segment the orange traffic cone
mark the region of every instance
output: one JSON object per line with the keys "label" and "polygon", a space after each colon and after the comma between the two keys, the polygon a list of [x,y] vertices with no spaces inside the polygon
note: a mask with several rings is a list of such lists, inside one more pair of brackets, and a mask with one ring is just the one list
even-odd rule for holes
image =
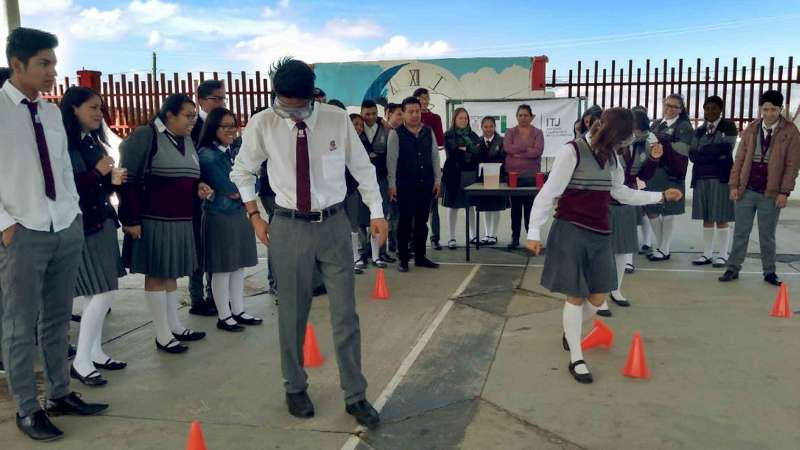
{"label": "orange traffic cone", "polygon": [[189,450],[207,450],[201,426],[199,421],[193,421],[191,425],[188,441],[186,449]]}
{"label": "orange traffic cone", "polygon": [[390,296],[389,290],[386,282],[384,269],[378,269],[377,271],[375,285],[372,296],[373,299],[378,300],[388,300]]}
{"label": "orange traffic cone", "polygon": [[308,322],[306,331],[303,349],[303,357],[304,367],[319,367],[323,365],[324,359],[319,349],[313,325]]}
{"label": "orange traffic cone", "polygon": [[581,342],[581,347],[584,351],[595,347],[602,346],[609,350],[612,346],[614,334],[612,330],[603,322],[596,319],[592,329],[584,338]]}
{"label": "orange traffic cone", "polygon": [[792,311],[789,304],[788,284],[786,282],[782,282],[780,287],[774,304],[770,313],[770,316],[784,318],[788,318],[792,317]]}
{"label": "orange traffic cone", "polygon": [[640,332],[636,331],[634,335],[627,360],[623,371],[623,375],[634,378],[650,379],[650,371],[647,365],[646,360],[643,343],[642,342]]}

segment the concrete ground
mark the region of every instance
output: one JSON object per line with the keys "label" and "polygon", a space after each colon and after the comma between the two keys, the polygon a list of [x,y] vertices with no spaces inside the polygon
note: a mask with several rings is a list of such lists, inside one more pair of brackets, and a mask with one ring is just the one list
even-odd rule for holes
{"label": "concrete ground", "polygon": [[[184,355],[156,353],[149,314],[143,300],[141,277],[126,277],[105,327],[106,352],[131,364],[125,371],[105,373],[110,383],[101,389],[72,384],[87,400],[111,403],[108,414],[92,418],[58,417],[53,421],[67,433],[52,449],[184,449],[191,420],[201,420],[209,449],[582,449],[795,449],[800,441],[800,388],[795,380],[800,367],[795,345],[800,334],[800,321],[768,317],[777,289],[762,282],[757,254],[747,260],[740,281],[722,286],[715,280],[721,271],[690,266],[700,245],[701,227],[684,216],[670,262],[655,264],[637,256],[637,273],[624,278],[624,291],[634,305],[628,309],[612,307],[614,317],[603,320],[616,332],[612,350],[590,350],[585,355],[596,380],[592,385],[578,385],[567,372],[568,355],[561,349],[561,300],[543,290],[538,283],[543,257],[529,258],[524,251],[510,252],[499,246],[474,252],[471,264],[465,264],[463,249],[429,253],[444,265],[439,270],[385,271],[393,297],[384,303],[370,300],[375,270],[356,277],[365,372],[370,383],[368,396],[382,411],[383,425],[375,431],[361,431],[344,411],[330,329],[327,297],[316,299],[310,315],[326,362],[322,368],[309,369],[311,396],[318,414],[313,420],[294,419],[285,412],[276,329],[276,308],[265,293],[264,261],[247,273],[248,312],[265,317],[265,324],[235,335],[216,330],[214,319],[191,316],[180,310],[185,323],[210,334]],[[785,210],[778,235],[781,276],[791,284],[800,278],[795,266],[800,254],[800,208]],[[12,407],[4,383],[0,388],[0,450],[47,447],[25,439],[15,428]],[[641,331],[652,375],[651,380],[631,380],[620,375],[634,330]],[[756,235],[749,250],[758,252]],[[456,236],[463,242],[463,221]],[[500,229],[509,229],[505,213]],[[509,241],[505,230],[500,243]],[[79,330],[73,323],[73,340]]]}

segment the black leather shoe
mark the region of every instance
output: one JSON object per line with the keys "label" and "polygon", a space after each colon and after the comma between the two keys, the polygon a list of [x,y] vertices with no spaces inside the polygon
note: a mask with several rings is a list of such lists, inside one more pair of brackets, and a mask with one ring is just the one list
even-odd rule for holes
{"label": "black leather shoe", "polygon": [[216,327],[221,330],[231,332],[242,332],[246,329],[237,323],[231,325],[227,323],[227,320],[232,318],[234,316],[230,316],[222,321],[218,319]]}
{"label": "black leather shoe", "polygon": [[404,273],[410,272],[409,271],[409,263],[406,261],[401,261],[398,266],[398,271]]}
{"label": "black leather shoe", "polygon": [[164,345],[160,344],[156,338],[155,342],[158,350],[173,354],[178,354],[183,353],[189,350],[189,347],[181,344],[171,345],[179,340],[173,338],[168,344]]}
{"label": "black leather shoe", "polygon": [[206,333],[201,331],[195,331],[187,328],[180,334],[173,333],[173,335],[178,341],[185,342],[197,341],[206,337]]}
{"label": "black leather shoe", "polygon": [[378,413],[369,402],[365,400],[362,400],[357,403],[346,405],[346,412],[354,417],[359,424],[368,428],[369,429],[373,429],[377,427],[381,421]]}
{"label": "black leather shoe", "polygon": [[775,286],[780,286],[781,282],[777,275],[774,273],[769,273],[765,275],[764,276],[764,281]]}
{"label": "black leather shoe", "polygon": [[50,415],[70,415],[89,416],[96,415],[108,409],[109,404],[93,403],[86,403],[74,392],[73,392],[59,399],[52,399],[47,401],[46,411]]}
{"label": "black leather shoe", "polygon": [[100,369],[114,371],[121,370],[127,367],[127,363],[122,361],[116,361],[110,358],[104,363],[93,363],[96,369]]}
{"label": "black leather shoe", "polygon": [[643,245],[639,251],[639,254],[642,255],[649,255],[653,251],[652,247],[645,245]]}
{"label": "black leather shoe", "polygon": [[388,252],[383,252],[380,254],[380,258],[383,262],[388,263],[393,263],[397,261],[396,258],[395,258],[388,254]]}
{"label": "black leather shoe", "polygon": [[739,278],[739,276],[738,272],[729,269],[720,277],[717,279],[721,282],[729,282],[733,280],[735,280]]}
{"label": "black leather shoe", "polygon": [[609,294],[609,298],[617,305],[621,307],[631,307],[630,303],[626,300],[620,300],[616,299],[613,295]]}
{"label": "black leather shoe", "polygon": [[657,249],[656,251],[651,254],[650,254],[646,257],[652,262],[658,262],[670,260],[671,256],[671,254],[667,254],[663,253],[660,249]]}
{"label": "black leather shoe", "polygon": [[434,269],[439,268],[439,264],[432,261],[424,257],[416,259],[415,260],[415,266],[419,267],[428,268]]}
{"label": "black leather shoe", "polygon": [[63,432],[54,425],[49,419],[45,411],[41,410],[24,417],[16,416],[16,425],[22,432],[32,439],[38,441],[53,441],[63,437]]}
{"label": "black leather shoe", "polygon": [[520,245],[520,243],[519,238],[512,238],[511,242],[510,242],[507,247],[510,251],[511,250],[518,248]]}
{"label": "black leather shoe", "polygon": [[606,309],[604,310],[598,310],[596,314],[599,316],[604,317],[612,317],[612,314],[610,310]]}
{"label": "black leather shoe", "polygon": [[262,318],[252,316],[248,318],[243,317],[244,313],[237,316],[235,314],[233,317],[236,322],[241,325],[260,325],[264,322]]}
{"label": "black leather shoe", "polygon": [[438,240],[437,241],[433,241],[432,240],[431,245],[433,249],[438,251],[442,250],[442,246],[440,244]]}
{"label": "black leather shoe", "polygon": [[212,317],[218,314],[216,307],[212,301],[204,301],[203,300],[196,302],[192,302],[192,305],[189,311],[190,314],[195,315],[207,317]]}
{"label": "black leather shoe", "polygon": [[74,367],[75,366],[70,366],[70,377],[79,381],[85,385],[94,387],[106,385],[108,381],[96,370],[93,371],[86,376],[80,375]]}
{"label": "black leather shoe", "polygon": [[286,401],[289,413],[294,416],[300,418],[310,418],[315,416],[314,407],[306,391],[298,393],[286,393]]}
{"label": "black leather shoe", "polygon": [[583,374],[579,374],[574,370],[576,366],[581,365],[581,364],[586,365],[585,361],[581,360],[577,360],[579,361],[571,362],[568,367],[570,374],[574,377],[577,382],[584,384],[588,384],[593,382],[593,376],[589,373]]}

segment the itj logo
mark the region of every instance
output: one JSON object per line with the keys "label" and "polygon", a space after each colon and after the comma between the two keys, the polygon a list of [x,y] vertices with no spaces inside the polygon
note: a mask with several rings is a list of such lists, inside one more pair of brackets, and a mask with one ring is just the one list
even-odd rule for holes
{"label": "itj logo", "polygon": [[551,127],[560,127],[561,118],[559,117],[547,117],[545,121],[546,125],[546,127],[550,128]]}

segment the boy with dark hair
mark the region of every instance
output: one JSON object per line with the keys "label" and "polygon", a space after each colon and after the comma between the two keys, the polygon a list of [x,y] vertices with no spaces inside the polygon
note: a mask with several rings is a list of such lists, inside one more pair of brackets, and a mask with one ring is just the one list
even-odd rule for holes
{"label": "boy with dark hair", "polygon": [[[48,414],[93,415],[104,411],[109,405],[86,403],[69,388],[69,365],[65,356],[68,346],[68,332],[77,272],[84,243],[82,219],[61,115],[57,106],[44,100],[39,93],[51,91],[55,81],[57,60],[54,49],[59,43],[55,35],[39,30],[17,27],[7,38],[6,55],[13,75],[0,91],[0,134],[13,138],[14,146],[0,146],[0,157],[4,162],[0,167],[0,229],[3,235],[0,250],[0,284],[2,288],[3,322],[3,355],[9,389],[17,408],[16,424],[20,430],[34,440],[56,440],[64,434],[48,419]],[[39,405],[34,369],[34,342],[38,326],[47,384],[45,411]]]}
{"label": "boy with dark hair", "polygon": [[[438,149],[443,149],[444,145],[444,138],[443,123],[441,117],[437,114],[429,110],[430,100],[429,91],[425,88],[419,88],[414,91],[413,96],[418,100],[421,107],[421,123],[431,128]],[[441,250],[440,238],[439,197],[439,193],[433,197],[430,210],[431,230],[431,241],[432,247],[436,250]]]}
{"label": "boy with dark hair", "polygon": [[757,213],[759,238],[764,281],[773,285],[781,285],[776,272],[776,244],[775,235],[780,212],[786,205],[790,194],[793,190],[800,166],[800,133],[795,125],[780,115],[783,107],[783,94],[774,90],[767,90],[759,98],[760,118],[750,123],[743,132],[730,175],[729,183],[730,197],[735,203],[735,222],[733,246],[726,272],[719,279],[722,283],[737,279],[746,254],[754,219]]}
{"label": "boy with dark hair", "polygon": [[426,258],[425,244],[428,231],[427,223],[432,199],[439,196],[441,183],[441,173],[438,148],[431,129],[421,122],[421,101],[414,97],[404,99],[402,106],[404,123],[389,133],[387,148],[387,158],[389,193],[390,200],[398,203],[400,214],[398,228],[399,272],[408,272],[410,256],[409,242],[412,232],[413,222],[413,247],[416,267],[437,268],[438,264]]}

